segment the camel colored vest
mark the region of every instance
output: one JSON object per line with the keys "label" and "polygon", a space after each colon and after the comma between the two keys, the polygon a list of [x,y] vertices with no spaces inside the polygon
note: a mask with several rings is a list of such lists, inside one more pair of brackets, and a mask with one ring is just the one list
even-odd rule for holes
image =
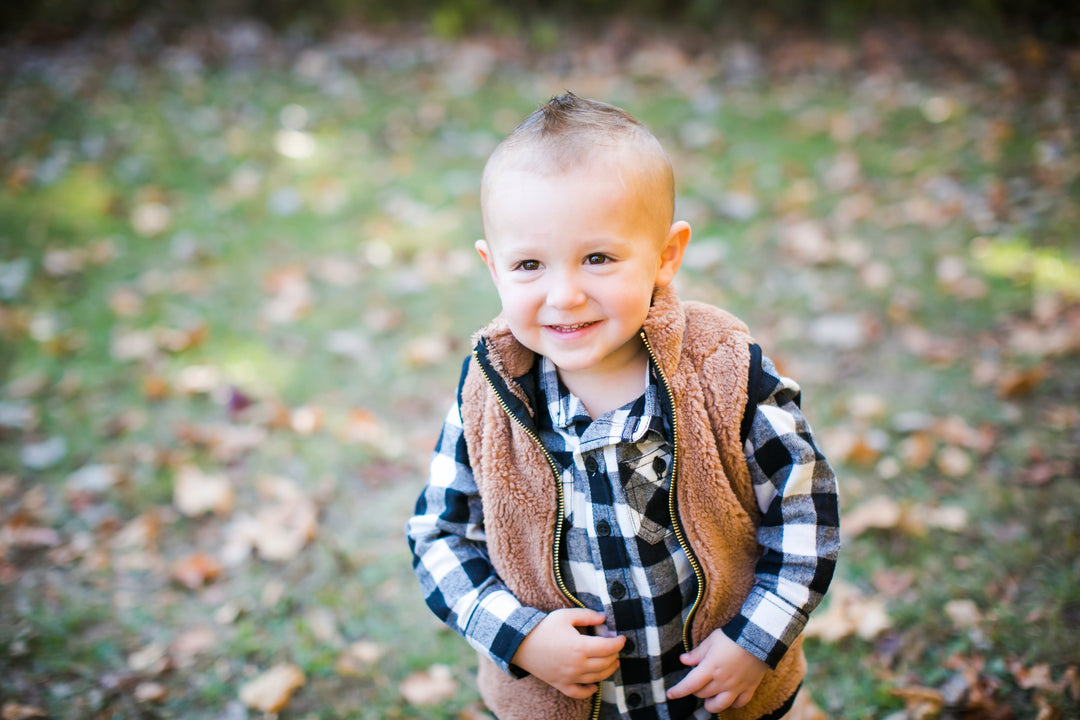
{"label": "camel colored vest", "polygon": [[[736,616],[754,583],[754,569],[761,552],[755,535],[760,516],[742,448],[739,428],[746,407],[751,338],[745,325],[729,313],[701,303],[681,303],[673,289],[658,290],[643,330],[650,352],[668,384],[675,411],[674,468],[673,481],[677,502],[677,522],[696,560],[705,589],[691,622],[690,647]],[[546,612],[574,606],[557,582],[554,551],[559,514],[558,491],[553,471],[534,431],[532,400],[513,379],[530,372],[535,355],[517,342],[500,316],[478,334],[478,352],[472,361],[461,391],[461,411],[471,466],[483,502],[489,557],[499,576],[522,603]],[[534,677],[512,678],[481,655],[478,681],[484,700],[500,720],[583,720],[590,717],[593,701],[571,699]],[[776,670],[768,672],[748,706],[719,714],[725,720],[755,720],[781,707],[796,692],[806,669],[800,638],[786,653]]]}

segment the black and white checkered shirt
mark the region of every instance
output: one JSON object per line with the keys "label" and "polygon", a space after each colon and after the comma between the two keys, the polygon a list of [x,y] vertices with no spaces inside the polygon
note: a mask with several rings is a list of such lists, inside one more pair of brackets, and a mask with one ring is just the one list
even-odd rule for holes
{"label": "black and white checkered shirt", "polygon": [[[676,538],[668,516],[671,455],[671,432],[652,364],[642,397],[593,421],[582,403],[560,383],[553,363],[542,357],[534,369],[537,390],[537,430],[562,472],[567,527],[561,564],[570,592],[587,607],[606,614],[604,634],[627,636],[617,673],[601,684],[601,717],[640,720],[711,717],[697,697],[667,701],[665,692],[690,671],[679,660],[683,648],[683,627],[697,592],[697,581],[689,561]],[[800,632],[829,584],[838,548],[836,478],[816,447],[798,405],[799,388],[753,347],[752,400],[744,425],[745,455],[763,517],[757,536],[764,551],[756,571],[756,584],[737,617],[722,629],[740,646],[774,667]],[[481,504],[470,467],[457,404],[449,412],[432,460],[430,479],[407,526],[414,565],[430,608],[505,671],[520,673],[509,664],[521,641],[545,616],[538,610],[522,606],[496,575],[487,558]]]}

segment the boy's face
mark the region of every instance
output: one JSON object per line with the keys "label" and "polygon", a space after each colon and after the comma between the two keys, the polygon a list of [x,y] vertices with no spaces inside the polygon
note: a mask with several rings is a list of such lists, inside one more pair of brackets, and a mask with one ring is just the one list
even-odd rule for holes
{"label": "boy's face", "polygon": [[551,359],[564,377],[589,377],[597,373],[616,374],[640,367],[645,351],[637,335],[649,310],[654,288],[669,285],[677,271],[690,233],[689,225],[658,220],[651,185],[639,177],[604,166],[586,166],[563,173],[541,174],[515,169],[502,170],[494,181],[485,212],[486,239],[477,242],[477,248],[489,268],[502,302],[503,312],[516,339],[530,349]]}

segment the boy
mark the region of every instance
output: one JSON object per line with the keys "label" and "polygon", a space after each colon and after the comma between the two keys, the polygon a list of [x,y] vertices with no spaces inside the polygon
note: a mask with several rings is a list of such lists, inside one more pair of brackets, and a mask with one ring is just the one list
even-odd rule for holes
{"label": "boy", "polygon": [[674,188],[670,163],[654,136],[623,110],[567,93],[542,106],[497,147],[485,168],[480,191],[484,238],[475,244],[499,292],[503,313],[479,333],[433,457],[430,477],[406,530],[427,605],[480,653],[479,684],[484,700],[500,720],[612,718],[779,718],[790,708],[806,669],[799,633],[831,581],[839,542],[835,479],[798,408],[799,386],[779,374],[735,317],[704,304],[680,302],[671,286],[692,231],[685,222],[673,222]]}

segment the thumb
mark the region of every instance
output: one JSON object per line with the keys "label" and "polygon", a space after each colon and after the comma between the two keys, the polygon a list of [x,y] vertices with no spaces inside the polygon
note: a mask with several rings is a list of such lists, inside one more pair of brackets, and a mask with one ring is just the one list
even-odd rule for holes
{"label": "thumb", "polygon": [[689,652],[683,653],[680,657],[680,661],[687,666],[695,666],[699,664],[704,657],[706,652],[702,643]]}

